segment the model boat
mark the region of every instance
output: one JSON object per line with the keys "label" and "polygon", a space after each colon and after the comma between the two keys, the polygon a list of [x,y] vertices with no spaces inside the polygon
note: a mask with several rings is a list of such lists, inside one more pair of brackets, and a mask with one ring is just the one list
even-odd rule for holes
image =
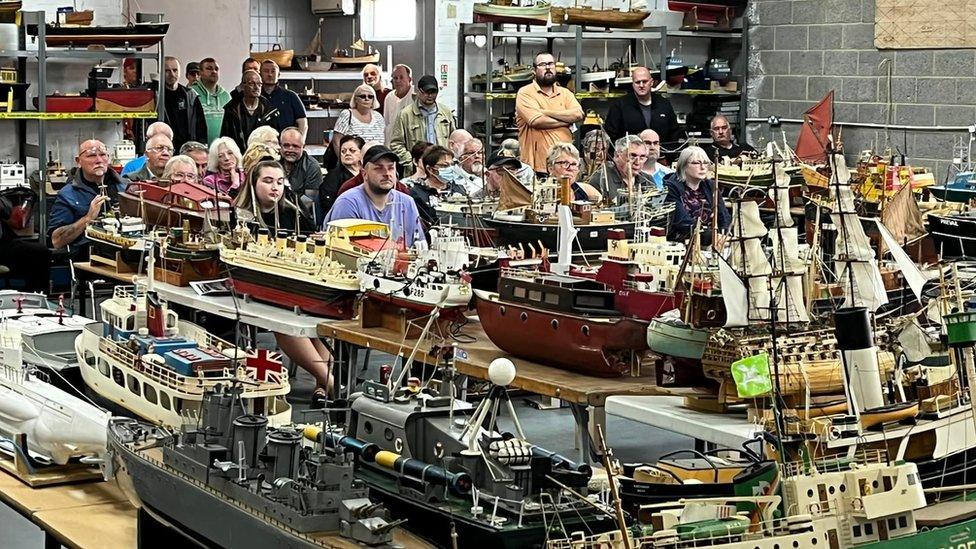
{"label": "model boat", "polygon": [[9,164],[5,163],[0,163],[0,191],[27,186],[25,174],[25,169],[23,165],[18,163]]}
{"label": "model boat", "polygon": [[244,243],[240,248],[221,247],[220,260],[227,265],[234,288],[239,293],[265,302],[331,318],[351,319],[354,314],[354,301],[360,287],[358,275],[332,259],[329,255],[323,238],[317,236],[311,244],[303,234],[291,238],[283,231],[271,238],[267,228],[258,228],[257,241]]}
{"label": "model boat", "polygon": [[[45,42],[48,47],[70,47],[83,49],[92,46],[97,46],[123,48],[144,48],[156,45],[163,39],[169,29],[169,23],[138,23],[126,25],[77,26],[49,24],[45,28]],[[38,36],[38,25],[27,25],[27,35]]]}
{"label": "model boat", "polygon": [[550,7],[549,3],[541,0],[535,1],[533,5],[520,6],[512,4],[512,0],[491,0],[487,2],[474,4],[474,21],[478,23],[509,23],[523,25],[548,25],[549,21]]}
{"label": "model boat", "polygon": [[92,261],[107,264],[116,269],[124,264],[126,270],[140,272],[147,253],[151,253],[152,245],[152,239],[146,235],[146,227],[141,217],[125,215],[121,216],[118,211],[99,217],[85,228],[85,236],[91,244],[90,254]]}
{"label": "model boat", "polygon": [[0,440],[6,439],[14,446],[13,451],[23,458],[34,455],[59,465],[81,458],[93,458],[101,462],[106,456],[106,432],[110,414],[38,378],[34,369],[24,366],[22,348],[28,344],[22,341],[19,333],[8,325],[0,325]]}
{"label": "model boat", "polygon": [[187,221],[191,229],[198,231],[221,224],[229,224],[233,211],[232,200],[229,196],[204,185],[191,182],[161,182],[140,181],[129,183],[123,192],[119,194],[121,214],[142,217],[147,225],[154,226],[180,227]]}
{"label": "model boat", "polygon": [[65,378],[72,383],[78,380],[78,363],[74,348],[74,341],[86,326],[95,322],[88,318],[66,313],[60,299],[56,307],[52,305],[44,294],[23,292],[12,290],[0,290],[0,323],[19,333],[23,346],[23,359],[26,364],[44,371],[57,371],[51,376],[53,383],[66,389]]}
{"label": "model boat", "polygon": [[133,142],[126,139],[120,139],[114,144],[112,152],[111,163],[112,167],[120,174],[125,165],[130,161],[136,159],[136,150]]}
{"label": "model boat", "polygon": [[347,70],[360,69],[368,64],[377,64],[380,60],[380,52],[360,39],[356,39],[348,48],[342,49],[336,48],[333,52],[331,60],[332,65],[331,70]]}
{"label": "model boat", "polygon": [[934,241],[938,253],[945,258],[950,258],[963,256],[970,257],[976,256],[976,210],[967,210],[959,213],[948,212],[930,213],[927,217],[929,233]]}
{"label": "model boat", "polygon": [[952,182],[947,185],[931,186],[929,190],[933,196],[940,200],[951,202],[956,202],[967,203],[976,197],[976,172],[970,171],[962,171],[956,174]]}
{"label": "model boat", "polygon": [[356,219],[342,219],[331,221],[327,224],[325,234],[325,244],[331,257],[345,267],[352,270],[357,270],[359,259],[363,257],[371,257],[381,250],[391,248],[402,249],[402,243],[393,240],[390,233],[390,229],[386,224]]}
{"label": "model boat", "polygon": [[[383,501],[395,516],[408,519],[406,527],[444,548],[453,546],[474,549],[507,549],[539,547],[552,536],[552,529],[564,531],[580,529],[596,532],[610,530],[614,524],[594,495],[588,494],[587,485],[592,472],[588,465],[575,462],[528,442],[517,421],[515,434],[497,431],[497,411],[507,403],[506,410],[515,418],[515,411],[504,386],[514,378],[514,367],[505,359],[495,360],[488,370],[494,385],[478,407],[446,395],[439,395],[429,387],[388,385],[370,382],[351,401],[351,419],[347,432],[330,433],[327,443],[357,454],[357,476],[368,483],[371,495]],[[559,515],[559,526],[551,521]],[[378,446],[379,453],[369,451]]]}
{"label": "model boat", "polygon": [[124,418],[112,419],[108,436],[113,468],[132,503],[167,519],[218,546],[251,549],[274,547],[312,548],[346,546],[338,534],[369,547],[392,547],[395,522],[386,522],[384,508],[370,501],[365,483],[353,477],[353,459],[345,453],[302,447],[303,430],[295,427],[269,428],[268,418],[240,408],[241,388],[234,386],[206,392],[200,422],[186,425],[175,435],[159,427]]}
{"label": "model boat", "polygon": [[243,383],[242,401],[247,412],[266,415],[272,425],[288,424],[291,419],[291,408],[284,398],[290,388],[287,371],[278,359],[264,351],[250,353],[214,336],[198,326],[180,319],[155,292],[138,286],[116,286],[113,297],[100,304],[103,322],[88,325],[74,343],[84,381],[94,393],[156,424],[177,427],[200,414],[204,393],[233,379]]}
{"label": "model boat", "polygon": [[382,250],[372,257],[360,257],[358,272],[361,290],[365,298],[394,304],[424,314],[429,314],[436,308],[442,308],[441,315],[460,315],[467,307],[472,295],[470,276],[465,272],[473,263],[463,236],[449,228],[431,229],[431,243],[428,249],[425,240],[422,246],[415,246],[407,259],[401,260],[397,251],[393,249]]}
{"label": "model boat", "polygon": [[53,151],[48,151],[48,161],[45,168],[44,176],[45,188],[42,190],[49,196],[55,196],[67,183],[69,176],[68,172],[61,163],[59,157],[55,157]]}
{"label": "model boat", "polygon": [[158,242],[154,249],[156,256],[154,271],[154,279],[177,286],[188,286],[190,282],[219,279],[222,272],[219,256],[219,245],[212,242],[206,237],[189,229],[189,222],[183,227],[170,228],[169,232]]}
{"label": "model boat", "polygon": [[605,9],[596,9],[589,6],[579,6],[579,1],[573,6],[562,7],[552,6],[551,11],[553,25],[561,23],[609,28],[637,29],[643,28],[643,21],[648,15],[645,4],[645,9],[631,7],[627,10]]}

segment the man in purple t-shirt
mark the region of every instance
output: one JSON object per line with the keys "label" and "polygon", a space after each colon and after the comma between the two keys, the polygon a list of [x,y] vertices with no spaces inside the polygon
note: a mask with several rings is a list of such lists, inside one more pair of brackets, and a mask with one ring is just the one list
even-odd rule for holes
{"label": "man in purple t-shirt", "polygon": [[369,148],[363,158],[364,183],[340,195],[326,217],[324,227],[332,220],[343,219],[360,219],[385,223],[390,226],[392,238],[396,240],[402,238],[405,246],[410,247],[415,241],[426,239],[415,202],[410,196],[394,189],[397,182],[396,164],[398,156],[385,146],[376,145]]}

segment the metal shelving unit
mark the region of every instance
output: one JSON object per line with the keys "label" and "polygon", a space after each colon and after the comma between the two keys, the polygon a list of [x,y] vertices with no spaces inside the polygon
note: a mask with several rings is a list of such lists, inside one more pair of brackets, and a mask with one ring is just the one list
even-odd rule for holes
{"label": "metal shelving unit", "polygon": [[[22,23],[20,29],[20,49],[13,51],[0,51],[0,57],[17,57],[23,70],[17,71],[26,79],[26,59],[36,59],[37,67],[35,83],[38,101],[38,111],[28,111],[0,113],[0,120],[18,120],[18,141],[21,145],[20,161],[26,165],[26,156],[37,158],[39,163],[39,188],[43,189],[46,184],[46,171],[44,167],[47,160],[46,125],[47,121],[90,120],[151,119],[156,119],[165,107],[165,86],[159,83],[156,94],[157,112],[101,113],[94,112],[80,113],[46,113],[46,98],[48,90],[47,73],[47,63],[52,60],[65,59],[78,59],[95,61],[128,58],[156,60],[161,74],[164,60],[163,40],[155,46],[156,52],[148,52],[134,48],[109,48],[97,50],[74,48],[51,48],[46,45],[46,20],[44,11],[24,11],[22,15]],[[39,192],[38,233],[43,237],[46,233],[47,216],[46,193]],[[26,143],[26,123],[29,119],[37,122],[38,143],[34,145]],[[26,25],[37,25],[36,50],[26,48]],[[137,14],[137,22],[162,22],[163,14]]]}
{"label": "metal shelving unit", "polygon": [[[493,101],[515,99],[515,92],[491,92],[492,81],[491,77],[495,60],[493,44],[496,38],[516,38],[516,55],[521,56],[521,43],[523,39],[546,40],[548,50],[552,52],[554,40],[573,40],[575,47],[575,66],[571,81],[575,84],[582,66],[582,46],[584,40],[627,40],[631,42],[631,58],[636,59],[639,40],[659,40],[660,58],[663,62],[669,55],[669,38],[738,39],[742,41],[742,51],[746,51],[745,29],[730,32],[669,30],[665,26],[648,27],[642,30],[594,30],[577,25],[554,26],[544,31],[521,31],[501,30],[495,23],[462,24],[458,37],[458,82],[457,86],[458,104],[463,105],[464,97],[485,101],[486,115],[485,147],[490,155],[492,148],[492,137]],[[465,38],[471,36],[485,36],[485,49],[486,92],[472,92],[465,89],[468,84],[465,75],[465,51],[467,44]],[[677,90],[673,95],[720,97],[740,97],[740,112],[745,113],[746,94],[711,90]],[[604,93],[576,92],[576,97],[581,100],[607,100],[623,96],[625,91]],[[464,108],[459,110],[459,128],[464,126]],[[745,126],[740,124],[740,131]]]}

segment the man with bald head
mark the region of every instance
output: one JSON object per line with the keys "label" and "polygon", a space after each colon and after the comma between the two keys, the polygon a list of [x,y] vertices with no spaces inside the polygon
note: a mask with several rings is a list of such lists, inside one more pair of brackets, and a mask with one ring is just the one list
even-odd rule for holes
{"label": "man with bald head", "polygon": [[[148,126],[145,133],[147,141],[156,135],[161,134],[166,136],[172,141],[174,136],[172,128],[165,122],[157,121]],[[142,169],[146,162],[146,155],[144,154],[126,163],[122,170],[121,175],[124,177],[130,173]]]}
{"label": "man with bald head", "polygon": [[613,142],[626,135],[638,135],[645,129],[655,129],[663,143],[673,143],[679,140],[682,133],[678,125],[677,118],[671,103],[661,95],[653,92],[654,81],[649,70],[644,67],[637,67],[631,70],[632,80],[632,91],[623,97],[616,99],[610,104],[604,128]]}
{"label": "man with bald head", "polygon": [[381,114],[384,114],[385,100],[391,89],[383,87],[381,70],[376,64],[367,64],[362,70],[363,83],[371,86],[374,90],[378,106],[376,110]]}
{"label": "man with bald head", "polygon": [[673,169],[658,163],[661,151],[661,146],[659,134],[654,130],[648,129],[640,132],[639,137],[643,142],[647,150],[647,159],[641,171],[649,176],[659,189],[664,189],[664,179],[668,174],[673,173]]}
{"label": "man with bald head", "polygon": [[[312,214],[313,205],[318,204],[318,193],[323,181],[321,167],[317,161],[308,155],[304,148],[305,143],[302,131],[296,127],[287,127],[281,131],[280,137],[281,161],[285,171],[285,175],[291,189],[295,194],[295,198],[307,213]],[[316,221],[320,223],[325,213],[316,211],[315,215]]]}
{"label": "man with bald head", "polygon": [[76,166],[73,170],[68,182],[59,192],[51,209],[48,227],[51,243],[54,248],[62,248],[69,245],[78,245],[86,248],[83,253],[87,253],[87,239],[83,236],[86,225],[96,219],[108,201],[117,202],[119,192],[124,189],[124,183],[114,170],[110,169],[108,149],[103,142],[94,139],[85,141],[80,145],[75,160]]}
{"label": "man with bald head", "polygon": [[153,181],[161,178],[167,162],[173,156],[174,150],[173,144],[169,137],[161,134],[157,134],[148,140],[146,150],[147,162],[141,169],[127,174],[126,178],[130,181]]}
{"label": "man with bald head", "polygon": [[464,128],[458,128],[451,133],[448,140],[447,148],[457,157],[462,155],[465,144],[473,138],[472,134]]}

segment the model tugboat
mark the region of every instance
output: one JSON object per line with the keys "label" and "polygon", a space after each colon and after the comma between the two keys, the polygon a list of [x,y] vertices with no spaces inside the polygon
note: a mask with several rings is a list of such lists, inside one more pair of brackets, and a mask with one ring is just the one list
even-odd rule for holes
{"label": "model tugboat", "polygon": [[366,298],[390,303],[427,315],[437,307],[444,309],[442,316],[448,313],[459,314],[468,306],[472,293],[470,282],[471,278],[465,271],[471,266],[472,260],[463,237],[448,228],[433,228],[431,232],[431,243],[428,249],[425,241],[422,246],[415,246],[405,264],[394,249],[381,250],[372,258],[360,258],[358,271],[361,290]]}
{"label": "model tugboat", "polygon": [[190,282],[216,279],[220,277],[222,271],[219,258],[219,245],[210,241],[207,237],[189,229],[188,221],[183,227],[170,228],[166,236],[160,239],[154,250],[156,257],[154,279],[178,286],[188,286]]}
{"label": "model tugboat", "polygon": [[139,181],[128,184],[125,190],[119,194],[120,210],[123,215],[141,216],[149,226],[158,226],[179,227],[188,222],[191,229],[199,231],[220,224],[228,224],[232,216],[232,200],[229,196],[197,183],[189,182],[175,182],[167,184],[160,182]]}
{"label": "model tugboat", "polygon": [[504,387],[515,378],[514,365],[506,359],[496,359],[488,369],[493,386],[477,408],[446,395],[438,395],[429,387],[423,389],[415,378],[408,386],[401,386],[402,380],[390,380],[390,385],[367,381],[363,392],[354,395],[348,433],[330,432],[327,444],[356,453],[358,477],[367,481],[372,495],[387,504],[394,516],[408,519],[406,527],[442,547],[507,549],[539,547],[559,530],[566,532],[582,528],[596,533],[613,528],[613,522],[596,496],[586,494],[592,471],[588,465],[575,463],[529,442],[516,421],[516,433],[497,432],[498,409],[504,405],[513,418],[516,412]]}
{"label": "model tugboat", "polygon": [[349,319],[354,315],[354,300],[360,288],[358,274],[332,259],[328,253],[325,239],[317,236],[312,244],[302,234],[292,238],[282,230],[272,241],[267,228],[259,228],[256,241],[244,243],[240,248],[222,246],[220,250],[220,260],[228,266],[233,285],[237,292],[265,302],[331,318]]}
{"label": "model tugboat", "polygon": [[70,383],[79,382],[77,357],[74,351],[74,341],[86,326],[95,322],[88,318],[76,315],[66,314],[62,297],[56,308],[51,305],[44,294],[21,292],[13,290],[0,290],[0,323],[18,332],[23,343],[23,360],[27,365],[46,371],[58,372],[52,378],[52,382],[59,387],[67,388],[63,377]]}
{"label": "model tugboat", "polygon": [[[201,421],[184,425],[177,435],[164,429],[130,419],[116,418],[110,423],[108,436],[114,474],[124,478],[122,484],[132,502],[176,523],[216,546],[249,549],[276,547],[304,548],[337,547],[338,534],[369,547],[392,547],[394,529],[399,523],[386,521],[383,507],[370,501],[365,483],[353,477],[353,458],[346,453],[302,446],[303,430],[293,427],[269,428],[269,419],[240,408],[242,393],[238,386],[218,386],[204,396]],[[306,428],[305,433],[314,436],[315,428]],[[375,453],[375,444],[367,449]]]}
{"label": "model tugboat", "polygon": [[290,388],[287,371],[278,359],[264,351],[249,353],[208,333],[202,328],[179,318],[155,292],[138,286],[116,286],[113,297],[100,304],[103,322],[88,325],[74,343],[84,382],[98,395],[156,424],[170,427],[182,425],[185,419],[199,414],[205,391],[229,380],[240,380],[244,385],[241,398],[248,412],[266,415],[272,425],[288,424],[291,419],[291,409],[285,398]]}
{"label": "model tugboat", "polygon": [[24,365],[22,348],[28,347],[28,343],[21,340],[21,334],[8,323],[0,324],[0,440],[9,443],[0,446],[2,450],[17,454],[19,459],[29,463],[45,462],[63,465],[81,458],[96,458],[99,462],[106,457],[106,431],[110,414],[40,379],[33,368]]}
{"label": "model tugboat", "polygon": [[121,216],[118,211],[104,215],[87,226],[85,230],[85,236],[91,243],[91,261],[107,264],[121,272],[126,271],[140,272],[147,253],[151,253],[153,243],[152,239],[146,236],[146,228],[143,218],[129,215]]}

